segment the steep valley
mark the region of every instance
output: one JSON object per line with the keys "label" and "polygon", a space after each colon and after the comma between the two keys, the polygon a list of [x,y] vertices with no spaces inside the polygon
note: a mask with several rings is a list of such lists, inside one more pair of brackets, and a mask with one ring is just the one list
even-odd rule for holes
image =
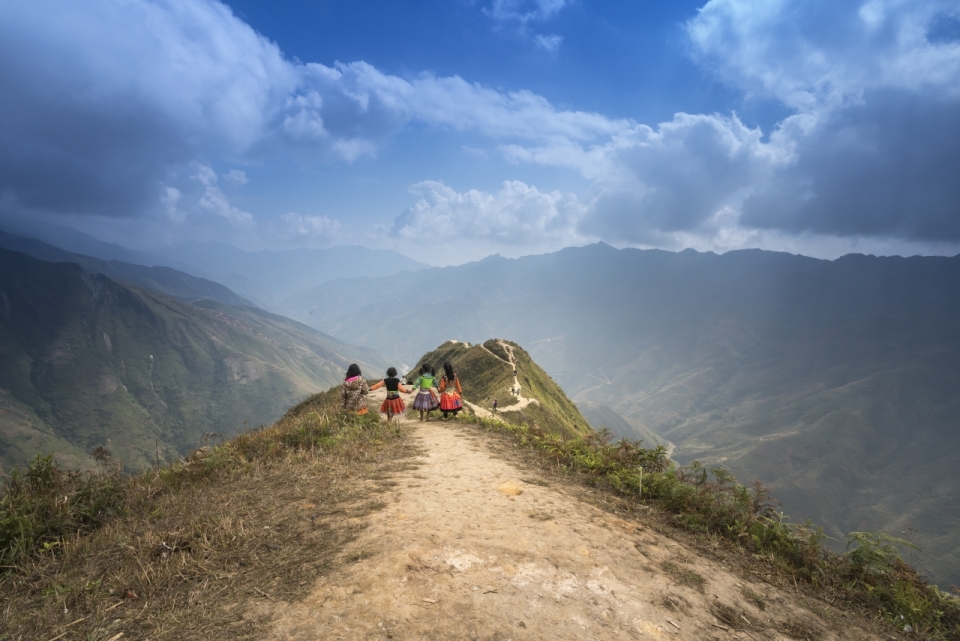
{"label": "steep valley", "polygon": [[[725,467],[745,482],[758,478],[773,488],[789,516],[820,522],[841,548],[848,532],[873,528],[915,540],[925,551],[915,560],[941,585],[960,583],[960,476],[956,473],[960,416],[960,258],[886,258],[851,255],[832,261],[754,250],[717,255],[711,253],[620,250],[602,244],[511,260],[495,257],[461,266],[426,270],[409,282],[398,279],[348,279],[331,282],[286,302],[296,318],[345,340],[376,349],[396,363],[410,362],[444,337],[476,342],[497,334],[524,345],[576,402],[593,402],[617,411],[647,441],[640,429],[674,444],[676,460]],[[431,296],[417,296],[425,281],[437,284]]]}

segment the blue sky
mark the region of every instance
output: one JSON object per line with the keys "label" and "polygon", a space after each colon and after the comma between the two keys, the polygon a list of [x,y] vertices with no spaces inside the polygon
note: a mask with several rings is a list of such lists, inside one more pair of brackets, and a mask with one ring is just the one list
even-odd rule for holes
{"label": "blue sky", "polygon": [[711,0],[707,2],[588,2],[584,0],[450,0],[439,2],[188,0],[38,0],[30,3],[0,2],[0,95],[16,98],[0,101],[0,216],[24,216],[73,226],[138,249],[185,240],[225,240],[249,249],[356,244],[393,249],[434,264],[461,263],[495,252],[513,256],[602,240],[615,245],[724,251],[755,246],[833,258],[852,251],[888,254],[960,252],[960,6],[946,1]]}

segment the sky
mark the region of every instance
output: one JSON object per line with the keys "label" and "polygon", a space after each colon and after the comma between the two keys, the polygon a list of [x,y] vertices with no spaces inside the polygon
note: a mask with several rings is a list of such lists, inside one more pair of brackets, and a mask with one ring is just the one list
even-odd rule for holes
{"label": "sky", "polygon": [[73,227],[135,249],[150,249],[187,240],[218,240],[251,250],[354,244],[396,250],[429,264],[459,264],[494,253],[515,257],[604,240],[611,245],[723,251],[753,247],[831,258],[852,252],[907,255],[960,254],[960,7],[955,0],[747,0],[590,2],[586,0],[413,0],[403,3],[368,0],[85,0],[0,0],[0,217],[24,217]]}

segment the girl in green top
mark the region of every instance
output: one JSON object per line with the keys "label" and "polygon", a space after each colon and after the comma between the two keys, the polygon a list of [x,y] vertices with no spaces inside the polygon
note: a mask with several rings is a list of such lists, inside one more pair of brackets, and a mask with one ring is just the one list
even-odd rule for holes
{"label": "girl in green top", "polygon": [[437,386],[437,383],[433,368],[428,364],[424,364],[420,370],[420,376],[414,384],[414,388],[418,392],[413,404],[414,409],[420,410],[420,420],[423,421],[425,416],[429,419],[429,412],[437,408],[439,404],[433,388]]}

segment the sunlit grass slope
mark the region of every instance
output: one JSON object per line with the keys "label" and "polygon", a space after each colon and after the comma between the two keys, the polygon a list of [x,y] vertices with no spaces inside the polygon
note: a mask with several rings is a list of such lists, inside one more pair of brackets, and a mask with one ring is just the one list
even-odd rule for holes
{"label": "sunlit grass slope", "polygon": [[590,433],[591,427],[559,386],[530,357],[528,353],[515,343],[492,338],[484,343],[469,346],[465,343],[449,341],[422,357],[412,371],[417,373],[423,363],[428,363],[437,369],[438,376],[442,376],[442,364],[449,361],[454,367],[463,387],[465,399],[485,409],[490,409],[495,398],[499,407],[507,410],[518,401],[509,391],[514,380],[509,354],[503,345],[511,347],[515,360],[523,397],[537,400],[518,411],[504,411],[499,414],[502,419],[517,424],[538,425],[545,430],[570,437]]}

